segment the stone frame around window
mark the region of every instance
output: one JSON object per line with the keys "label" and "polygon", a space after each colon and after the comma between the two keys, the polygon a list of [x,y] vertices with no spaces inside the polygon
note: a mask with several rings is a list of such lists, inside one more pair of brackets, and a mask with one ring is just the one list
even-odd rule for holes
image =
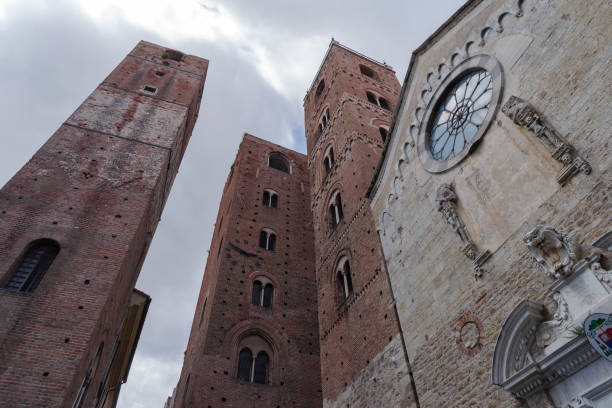
{"label": "stone frame around window", "polygon": [[[417,141],[417,150],[418,156],[425,170],[431,173],[442,173],[454,167],[472,152],[489,128],[497,112],[500,108],[504,86],[503,69],[498,60],[489,55],[482,54],[471,57],[462,62],[443,79],[434,92],[425,110],[420,126]],[[448,160],[443,161],[434,159],[430,150],[430,130],[439,106],[443,103],[448,93],[456,83],[472,72],[483,69],[491,73],[493,90],[489,109],[482,124],[473,138],[461,152]]]}

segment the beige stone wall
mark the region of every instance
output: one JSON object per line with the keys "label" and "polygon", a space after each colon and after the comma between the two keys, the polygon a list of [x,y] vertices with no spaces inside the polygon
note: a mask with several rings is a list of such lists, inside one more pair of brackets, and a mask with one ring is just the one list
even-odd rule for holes
{"label": "beige stone wall", "polygon": [[[417,53],[405,95],[372,204],[378,226],[420,401],[422,407],[521,406],[512,395],[491,384],[491,363],[496,340],[506,317],[521,300],[526,299],[552,304],[543,294],[553,281],[537,273],[530,263],[521,237],[535,224],[550,225],[567,232],[582,249],[583,254],[593,252],[592,242],[609,230],[612,222],[609,198],[611,186],[610,167],[610,86],[612,75],[609,65],[612,52],[609,46],[611,7],[610,0],[592,0],[587,8],[582,1],[525,0],[522,4],[522,16],[517,18],[519,1],[478,1],[435,39],[430,48]],[[415,148],[419,119],[428,102],[428,83],[433,91],[450,70],[451,61],[458,63],[465,58],[466,48],[469,56],[484,54],[493,55],[500,63],[504,72],[504,87],[500,108],[512,94],[530,103],[594,167],[591,175],[578,174],[563,188],[555,179],[562,167],[532,133],[514,123],[499,109],[481,143],[457,166],[442,174],[431,174],[424,170]],[[434,200],[438,187],[444,183],[453,183],[458,199],[458,212],[479,249],[492,251],[492,257],[485,265],[487,271],[481,279],[475,280],[471,262],[460,251],[460,240],[437,211]],[[476,321],[480,332],[479,345],[471,349],[464,347],[459,339],[460,327],[465,321]]]}
{"label": "beige stone wall", "polygon": [[323,408],[342,408],[346,407],[357,408],[382,407],[392,407],[413,408],[417,406],[413,396],[407,364],[403,352],[400,335],[398,334],[388,344],[344,389],[334,400],[324,399]]}

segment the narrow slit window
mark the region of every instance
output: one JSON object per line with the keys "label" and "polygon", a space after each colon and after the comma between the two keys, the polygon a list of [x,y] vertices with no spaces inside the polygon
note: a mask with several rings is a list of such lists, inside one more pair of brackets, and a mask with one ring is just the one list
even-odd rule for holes
{"label": "narrow slit window", "polygon": [[238,372],[237,377],[238,379],[243,381],[250,382],[251,380],[251,376],[253,359],[251,349],[245,348],[240,351],[239,356]]}
{"label": "narrow slit window", "polygon": [[257,306],[261,306],[262,290],[262,285],[260,281],[256,280],[253,284],[252,291],[252,304]]}
{"label": "narrow slit window", "polygon": [[274,291],[273,285],[269,283],[265,285],[264,289],[262,306],[268,308],[272,306],[273,291]]}

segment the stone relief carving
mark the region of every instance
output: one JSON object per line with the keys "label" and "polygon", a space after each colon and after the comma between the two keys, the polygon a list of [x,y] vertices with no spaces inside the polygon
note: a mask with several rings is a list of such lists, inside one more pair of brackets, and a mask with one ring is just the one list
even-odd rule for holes
{"label": "stone relief carving", "polygon": [[530,254],[533,260],[534,264],[541,272],[554,279],[558,279],[567,276],[572,272],[572,268],[576,259],[575,248],[574,241],[564,233],[552,227],[547,227],[538,225],[524,236],[523,240],[529,249]]}
{"label": "stone relief carving", "polygon": [[553,300],[557,303],[557,310],[553,316],[552,320],[543,322],[537,327],[536,334],[536,343],[538,347],[543,348],[553,343],[558,337],[558,332],[560,332],[567,329],[570,323],[570,316],[568,304],[560,292],[555,292],[552,296]]}
{"label": "stone relief carving", "polygon": [[437,210],[443,214],[447,222],[458,235],[462,243],[461,250],[473,263],[476,278],[481,278],[485,270],[481,267],[488,259],[491,255],[488,250],[480,253],[475,244],[469,235],[465,225],[457,213],[456,208],[457,197],[451,184],[443,184],[438,188],[436,198]]}
{"label": "stone relief carving", "polygon": [[460,331],[460,338],[463,345],[468,349],[472,349],[480,344],[480,331],[476,323],[472,322],[466,322],[462,327]]}
{"label": "stone relief carving", "polygon": [[612,292],[612,271],[607,270],[603,269],[599,261],[599,255],[596,255],[596,260],[590,266],[591,269],[596,277],[608,291],[608,292]]}
{"label": "stone relief carving", "polygon": [[573,398],[570,401],[565,407],[566,408],[595,408],[595,407],[592,402],[588,399],[584,397],[579,396]]}
{"label": "stone relief carving", "polygon": [[590,174],[592,169],[588,162],[578,155],[572,145],[570,144],[550,126],[550,125],[535,109],[522,99],[515,96],[511,96],[502,108],[502,112],[505,114],[518,125],[524,127],[534,133],[537,137],[547,148],[551,152],[551,156],[561,163],[565,165],[556,180],[562,185],[566,184],[573,176],[579,172]]}

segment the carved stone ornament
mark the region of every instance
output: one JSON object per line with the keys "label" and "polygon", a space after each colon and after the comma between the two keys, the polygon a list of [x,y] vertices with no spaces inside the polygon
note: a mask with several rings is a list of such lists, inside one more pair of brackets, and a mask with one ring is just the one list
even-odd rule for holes
{"label": "carved stone ornament", "polygon": [[480,344],[480,332],[479,328],[476,323],[472,322],[468,322],[463,325],[460,331],[460,339],[463,345],[468,349],[472,349]]}
{"label": "carved stone ornament", "polygon": [[[575,263],[574,247],[566,236],[553,228],[538,226],[525,237],[525,241],[535,249],[548,244],[564,255],[553,255],[554,262],[547,261],[542,257],[538,265],[547,265],[545,270],[563,271],[545,294],[553,299],[558,306],[551,320],[543,304],[524,300],[510,313],[503,326],[495,347],[492,368],[492,382],[520,398],[527,398],[549,388],[560,400],[554,402],[565,408],[575,407],[586,408],[590,407],[588,399],[600,394],[599,388],[606,384],[605,390],[612,386],[612,381],[607,370],[591,370],[587,381],[577,388],[571,388],[566,380],[601,358],[600,353],[589,342],[588,337],[575,331],[585,323],[587,316],[605,312],[609,316],[612,303],[612,294],[607,281],[611,273],[602,268],[599,254],[591,255]],[[555,269],[556,264],[562,265]]]}
{"label": "carved stone ornament", "polygon": [[592,169],[588,162],[576,153],[574,147],[570,144],[548,124],[533,107],[523,100],[515,96],[511,96],[502,108],[502,112],[515,122],[518,125],[524,127],[534,133],[541,142],[548,148],[553,158],[565,165],[556,180],[562,185],[566,184],[573,176],[579,172],[590,174]]}
{"label": "carved stone ornament", "polygon": [[546,275],[554,279],[558,279],[570,275],[576,259],[575,248],[573,241],[564,233],[552,227],[540,226],[538,225],[524,236],[523,240],[529,249],[530,254],[537,268]]}
{"label": "carved stone ornament", "polygon": [[457,234],[461,241],[461,251],[473,262],[476,279],[482,277],[485,270],[482,266],[488,259],[491,255],[488,250],[480,253],[475,244],[468,234],[466,227],[458,215],[456,208],[457,196],[451,184],[443,184],[437,189],[436,202],[438,211],[443,214],[447,222]]}

